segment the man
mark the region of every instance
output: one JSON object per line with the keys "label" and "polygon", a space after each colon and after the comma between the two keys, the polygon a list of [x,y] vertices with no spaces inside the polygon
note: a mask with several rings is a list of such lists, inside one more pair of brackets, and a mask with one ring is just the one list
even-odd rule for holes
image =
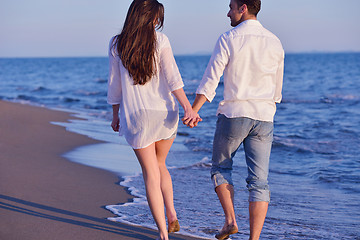
{"label": "man", "polygon": [[[217,194],[225,214],[225,223],[221,231],[215,237],[219,239],[225,239],[238,231],[234,210],[234,190],[231,175],[233,159],[238,148],[243,143],[248,168],[247,187],[249,191],[250,239],[259,239],[266,215],[270,198],[270,194],[267,180],[271,148],[273,137],[273,119],[276,109],[276,103],[280,103],[282,87],[284,64],[284,52],[280,40],[273,34],[264,28],[256,18],[261,6],[261,0],[230,0],[230,9],[227,15],[230,19],[233,29],[221,35],[218,40],[202,80],[197,90],[197,95],[192,107],[197,113],[206,101],[212,102],[221,76],[224,75],[224,100],[220,102],[217,113],[218,117],[213,145],[213,150],[211,176]],[[197,123],[184,121],[184,123],[195,127]]]}

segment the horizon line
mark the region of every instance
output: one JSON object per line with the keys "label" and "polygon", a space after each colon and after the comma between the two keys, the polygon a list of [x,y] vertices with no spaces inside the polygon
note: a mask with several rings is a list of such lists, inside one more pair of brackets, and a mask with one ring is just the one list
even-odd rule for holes
{"label": "horizon line", "polygon": [[[93,55],[87,55],[61,56],[57,56],[53,55],[55,56],[0,56],[0,59],[17,59],[15,58],[21,59],[42,58],[108,58],[108,56],[106,55],[97,55],[99,56]],[[336,54],[355,53],[360,53],[360,50],[337,51],[324,51],[314,50],[312,51],[285,51],[285,54]],[[178,54],[174,54],[175,57],[190,56],[211,56],[212,54],[211,52],[207,53],[203,52],[205,53],[198,53]]]}

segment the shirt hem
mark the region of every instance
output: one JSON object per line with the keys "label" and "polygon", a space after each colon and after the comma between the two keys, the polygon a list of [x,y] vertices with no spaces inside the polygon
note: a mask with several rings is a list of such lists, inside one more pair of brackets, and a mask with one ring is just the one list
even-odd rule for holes
{"label": "shirt hem", "polygon": [[217,112],[217,116],[221,114],[225,115],[228,118],[249,118],[257,121],[270,122],[274,122],[274,116],[273,116],[270,118],[265,118],[267,117],[263,118],[257,117],[253,115],[243,114],[230,114],[222,112]]}
{"label": "shirt hem", "polygon": [[[136,147],[132,146],[128,141],[128,143],[132,148],[137,150],[138,149],[142,149],[148,147],[152,144],[159,141],[164,140],[172,139],[171,138],[174,134],[173,132],[170,136],[161,138],[157,140],[155,140],[148,144],[143,147]],[[176,136],[177,135],[173,136],[176,137]]]}

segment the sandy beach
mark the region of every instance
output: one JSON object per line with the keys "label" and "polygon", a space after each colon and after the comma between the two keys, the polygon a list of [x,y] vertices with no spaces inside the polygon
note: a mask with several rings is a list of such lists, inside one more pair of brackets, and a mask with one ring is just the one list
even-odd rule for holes
{"label": "sandy beach", "polygon": [[[137,239],[149,240],[157,238],[157,231],[150,229],[132,226],[107,220],[106,217],[113,217],[113,214],[104,208],[105,205],[115,204],[127,202],[131,197],[124,188],[119,185],[120,178],[112,173],[72,162],[62,157],[63,154],[77,147],[87,145],[99,143],[98,141],[67,131],[63,127],[51,124],[51,122],[63,122],[75,118],[68,113],[15,103],[0,101],[0,240],[7,240],[36,240],[50,239],[55,240],[75,239],[79,240],[120,239],[126,240]],[[172,233],[170,239],[194,239],[194,238]]]}

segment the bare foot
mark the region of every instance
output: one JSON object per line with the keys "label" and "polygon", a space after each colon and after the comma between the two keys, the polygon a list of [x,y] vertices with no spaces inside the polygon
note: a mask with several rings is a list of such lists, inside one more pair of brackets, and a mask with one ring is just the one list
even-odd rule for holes
{"label": "bare foot", "polygon": [[227,225],[229,226],[224,226],[222,230],[217,234],[216,233],[215,237],[220,240],[226,239],[230,236],[228,235],[234,234],[238,232],[238,227],[234,225]]}

